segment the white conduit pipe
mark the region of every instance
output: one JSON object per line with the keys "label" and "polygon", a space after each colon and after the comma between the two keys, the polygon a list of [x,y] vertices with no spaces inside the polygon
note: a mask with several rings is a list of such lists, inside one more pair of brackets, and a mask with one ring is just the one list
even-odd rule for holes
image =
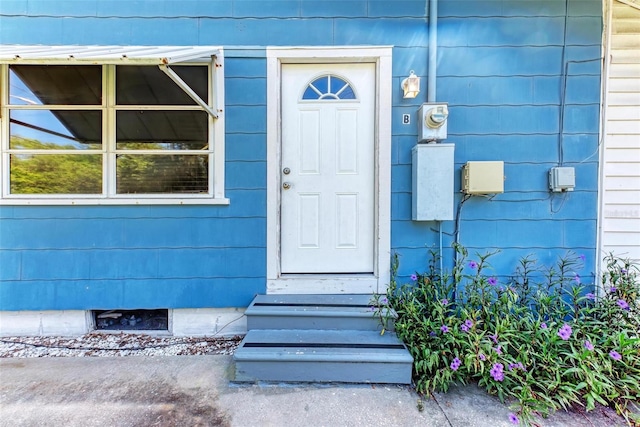
{"label": "white conduit pipe", "polygon": [[427,87],[427,102],[432,103],[436,102],[436,81],[437,59],[437,30],[438,0],[426,0],[429,4],[428,33],[428,64]]}
{"label": "white conduit pipe", "polygon": [[[436,81],[437,59],[437,26],[438,4],[438,0],[427,0],[429,13],[428,22],[428,64],[427,87],[427,102],[432,103],[436,103]],[[442,221],[438,221],[439,245],[439,253],[440,275],[442,281],[443,279],[443,250]]]}

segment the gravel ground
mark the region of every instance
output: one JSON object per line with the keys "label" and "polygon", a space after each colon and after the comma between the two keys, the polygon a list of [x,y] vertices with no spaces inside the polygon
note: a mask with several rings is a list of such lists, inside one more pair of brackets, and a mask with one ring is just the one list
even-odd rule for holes
{"label": "gravel ground", "polygon": [[0,358],[72,357],[110,357],[133,356],[168,356],[191,355],[219,354],[232,355],[241,340],[242,336],[226,337],[179,337],[150,335],[139,333],[98,333],[94,332],[78,337],[0,337]]}

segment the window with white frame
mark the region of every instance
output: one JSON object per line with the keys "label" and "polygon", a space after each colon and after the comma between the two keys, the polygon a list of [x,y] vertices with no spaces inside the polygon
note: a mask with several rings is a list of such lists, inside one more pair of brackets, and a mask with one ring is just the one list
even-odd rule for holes
{"label": "window with white frame", "polygon": [[109,63],[48,64],[44,63],[11,63],[0,66],[0,80],[4,88],[0,106],[2,115],[2,201],[69,201],[135,203],[174,202],[185,203],[224,203],[223,172],[224,159],[216,158],[223,155],[223,135],[217,111],[221,111],[215,85],[215,61],[172,64],[170,68],[162,65],[127,63],[122,65]]}

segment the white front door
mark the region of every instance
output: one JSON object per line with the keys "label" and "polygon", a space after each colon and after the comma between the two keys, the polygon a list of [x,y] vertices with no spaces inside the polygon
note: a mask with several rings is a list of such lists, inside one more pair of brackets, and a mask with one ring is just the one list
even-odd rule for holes
{"label": "white front door", "polygon": [[375,252],[375,108],[376,68],[374,63],[342,63],[338,64],[282,64],[281,97],[282,137],[280,179],[281,186],[280,227],[281,272],[287,274],[373,273]]}

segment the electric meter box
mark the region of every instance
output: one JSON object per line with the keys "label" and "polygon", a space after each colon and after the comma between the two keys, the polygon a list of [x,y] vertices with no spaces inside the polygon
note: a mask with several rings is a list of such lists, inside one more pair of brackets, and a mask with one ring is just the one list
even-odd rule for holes
{"label": "electric meter box", "polygon": [[418,144],[412,148],[412,221],[441,221],[454,219],[454,144],[439,144]]}
{"label": "electric meter box", "polygon": [[418,143],[427,143],[447,139],[448,107],[446,103],[430,104],[432,103],[426,103],[421,105],[418,114],[419,123],[418,124]]}
{"label": "electric meter box", "polygon": [[494,194],[504,192],[504,161],[469,161],[463,167],[461,184],[463,193],[471,195]]}

